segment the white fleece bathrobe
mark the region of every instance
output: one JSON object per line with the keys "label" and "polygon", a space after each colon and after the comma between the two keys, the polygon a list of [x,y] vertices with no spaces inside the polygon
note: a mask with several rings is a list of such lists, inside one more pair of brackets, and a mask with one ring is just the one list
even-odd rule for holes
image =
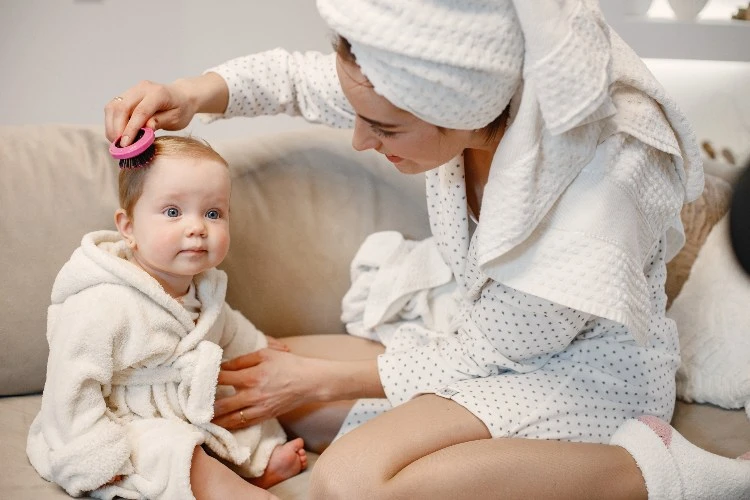
{"label": "white fleece bathrobe", "polygon": [[[191,499],[190,468],[194,447],[202,444],[245,477],[257,477],[265,470],[271,451],[287,439],[276,419],[234,433],[211,423],[220,361],[267,346],[266,338],[244,317],[225,303],[226,273],[213,268],[195,277],[196,296],[203,306],[195,323],[187,309],[163,290],[157,281],[128,260],[130,251],[117,232],[103,231],[86,234],[81,244],[61,270],[54,283],[48,315],[47,337],[50,350],[41,410],[32,423],[27,442],[27,456],[41,476],[62,486],[72,496],[88,494],[98,498],[159,499]],[[103,486],[118,474],[125,478],[115,485]]]}

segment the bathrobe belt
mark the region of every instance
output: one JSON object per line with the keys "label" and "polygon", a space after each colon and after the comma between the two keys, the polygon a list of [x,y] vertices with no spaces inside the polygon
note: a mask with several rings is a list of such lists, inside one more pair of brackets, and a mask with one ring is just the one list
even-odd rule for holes
{"label": "bathrobe belt", "polygon": [[209,422],[213,416],[213,405],[216,393],[216,387],[223,349],[212,342],[204,340],[198,343],[196,348],[184,354],[170,365],[138,368],[129,368],[113,373],[111,386],[150,386],[174,383],[177,387],[178,398],[181,408],[188,420],[195,424]]}

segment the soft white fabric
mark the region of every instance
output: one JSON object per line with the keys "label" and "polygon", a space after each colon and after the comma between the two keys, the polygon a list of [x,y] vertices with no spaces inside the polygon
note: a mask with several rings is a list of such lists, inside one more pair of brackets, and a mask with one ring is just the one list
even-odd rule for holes
{"label": "soft white fabric", "polygon": [[117,232],[101,231],[85,235],[80,246],[61,270],[53,286],[47,333],[50,352],[41,410],[32,423],[27,442],[27,455],[41,476],[64,487],[73,496],[97,489],[117,475],[125,475],[125,480],[92,493],[99,498],[192,498],[189,479],[193,447],[202,443],[226,461],[241,466],[246,476],[258,476],[264,471],[272,450],[286,439],[277,421],[266,427],[255,426],[234,434],[211,423],[220,361],[267,346],[266,338],[244,317],[225,303],[226,273],[213,269],[195,277],[196,293],[203,309],[196,323],[188,310],[163,290],[156,280],[127,260],[130,251]]}
{"label": "soft white fabric", "polygon": [[[569,78],[556,80],[540,76],[528,78],[517,100],[515,115],[495,155],[485,191],[475,251],[482,271],[489,277],[523,291],[627,325],[638,342],[645,343],[652,312],[641,266],[658,238],[667,237],[667,260],[674,256],[685,240],[679,215],[682,204],[698,197],[703,187],[703,174],[697,144],[687,121],[639,59],[614,32],[604,28],[605,46],[600,46],[601,14],[586,2],[571,2],[570,19],[557,25],[577,26],[532,67],[525,67],[525,72],[550,72],[550,76],[564,74],[557,66],[569,65],[575,68]],[[564,113],[555,118],[542,107],[553,98],[541,98],[543,92],[552,92],[560,102],[585,91],[597,95],[591,83],[602,76],[571,56],[579,52],[578,45],[609,55],[607,78],[599,84],[607,90],[600,107],[589,114],[579,113],[573,121]],[[534,86],[539,81],[549,82],[550,90]],[[478,281],[468,288],[477,291]]]}
{"label": "soft white fabric", "polygon": [[634,459],[644,478],[649,500],[702,500],[725,499],[742,500],[750,498],[750,460],[732,459],[709,453],[693,445],[666,423],[655,418],[646,417],[636,420],[631,420],[622,425],[613,436],[610,444],[620,446],[626,449]]}
{"label": "soft white fabric", "polygon": [[455,293],[456,289],[451,270],[444,262],[432,238],[418,242],[405,240],[399,232],[386,231],[371,234],[360,247],[351,264],[352,285],[342,300],[342,321],[350,334],[378,341],[387,346],[392,345],[392,336],[399,322],[408,321],[432,331],[443,333],[455,331],[452,324],[459,310],[457,301],[461,298]]}
{"label": "soft white fabric", "polygon": [[439,0],[427,2],[380,0],[317,0],[317,6],[322,17],[333,30],[347,39],[364,74],[373,85],[375,91],[395,105],[430,123],[449,128],[469,130],[485,126],[501,114],[520,84],[524,47],[521,29],[509,0],[489,2],[485,0]]}
{"label": "soft white fabric", "polygon": [[736,261],[730,243],[728,231],[728,216],[714,226],[699,252],[686,282],[667,313],[677,324],[680,339],[682,362],[677,374],[677,389],[679,397],[689,402],[709,403],[732,409],[744,407],[750,418],[750,279]]}

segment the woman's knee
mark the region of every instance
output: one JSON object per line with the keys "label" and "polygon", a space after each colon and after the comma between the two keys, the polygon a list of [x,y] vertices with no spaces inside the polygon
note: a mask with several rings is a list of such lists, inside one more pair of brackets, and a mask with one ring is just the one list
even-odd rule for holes
{"label": "woman's knee", "polygon": [[311,500],[364,499],[376,499],[384,484],[378,477],[377,471],[373,470],[372,464],[367,464],[365,448],[355,455],[341,451],[334,445],[325,451],[314,465],[310,479],[309,493]]}

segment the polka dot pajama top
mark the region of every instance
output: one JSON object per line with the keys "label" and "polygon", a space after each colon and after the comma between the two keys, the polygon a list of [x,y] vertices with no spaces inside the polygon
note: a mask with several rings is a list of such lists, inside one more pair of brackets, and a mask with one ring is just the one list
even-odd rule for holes
{"label": "polka dot pajama top", "polygon": [[[446,263],[450,266],[463,297],[457,330],[404,349],[390,349],[378,359],[379,374],[388,400],[359,400],[343,425],[341,434],[395,405],[399,405],[420,394],[433,393],[457,402],[483,421],[493,437],[520,437],[606,443],[623,420],[646,414],[670,420],[676,395],[674,377],[679,361],[679,349],[675,324],[664,316],[665,303],[666,255],[664,237],[651,242],[651,251],[643,270],[650,292],[651,317],[648,327],[648,345],[639,345],[624,325],[515,290],[486,276],[478,265],[466,201],[463,158],[459,157],[426,174],[428,207],[433,236]],[[289,53],[278,49],[233,60],[210,70],[224,77],[229,87],[229,105],[223,117],[265,115],[283,113],[302,116],[309,121],[341,128],[353,127],[354,114],[340,88],[335,69],[335,55]],[[643,147],[643,162],[649,159]]]}

